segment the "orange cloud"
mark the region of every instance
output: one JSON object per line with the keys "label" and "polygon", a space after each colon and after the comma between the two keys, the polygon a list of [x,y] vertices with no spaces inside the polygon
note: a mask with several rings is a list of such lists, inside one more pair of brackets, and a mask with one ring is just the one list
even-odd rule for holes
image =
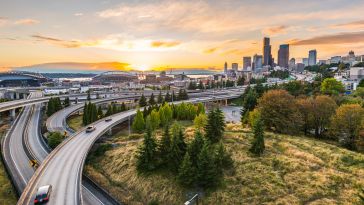
{"label": "orange cloud", "polygon": [[40,41],[44,41],[50,44],[51,44],[67,48],[77,48],[87,46],[94,46],[98,44],[97,42],[85,42],[74,40],[65,40],[51,37],[39,35],[33,35],[30,37],[32,37]]}
{"label": "orange cloud", "polygon": [[297,39],[295,40],[291,40],[290,44],[295,45],[314,45],[333,44],[342,44],[353,43],[364,42],[364,32],[347,32],[345,33],[341,33],[329,35],[326,35],[314,37],[307,39],[301,40]]}
{"label": "orange cloud", "polygon": [[40,21],[33,19],[22,19],[15,21],[15,23],[13,24],[20,25],[32,25],[40,23]]}
{"label": "orange cloud", "polygon": [[204,50],[204,53],[209,54],[211,54],[215,52],[218,48],[216,47],[212,48],[211,48]]}
{"label": "orange cloud", "polygon": [[336,24],[331,27],[335,28],[342,28],[351,29],[364,28],[364,20],[358,20],[360,21],[356,21],[340,24]]}
{"label": "orange cloud", "polygon": [[288,26],[282,25],[280,26],[270,27],[263,30],[263,34],[270,35],[285,34],[287,32]]}
{"label": "orange cloud", "polygon": [[165,47],[170,48],[168,47],[173,47],[177,46],[181,44],[181,42],[177,41],[154,41],[152,42],[151,43],[151,47],[157,48],[161,47]]}

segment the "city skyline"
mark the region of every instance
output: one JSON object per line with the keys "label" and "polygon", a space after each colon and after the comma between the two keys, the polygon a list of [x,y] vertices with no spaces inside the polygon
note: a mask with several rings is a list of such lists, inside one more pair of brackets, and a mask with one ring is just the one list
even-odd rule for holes
{"label": "city skyline", "polygon": [[277,63],[279,44],[290,44],[290,58],[300,59],[307,58],[310,50],[317,50],[317,60],[329,58],[336,55],[346,55],[350,49],[359,54],[364,54],[364,21],[360,18],[362,1],[354,1],[328,0],[324,2],[308,1],[303,4],[298,1],[287,1],[281,0],[271,3],[269,7],[261,7],[267,1],[235,1],[231,0],[222,2],[208,1],[154,1],[142,2],[126,1],[122,3],[115,1],[85,1],[41,2],[16,0],[3,2],[0,9],[0,45],[0,69],[37,64],[56,62],[121,62],[123,66],[115,68],[121,70],[130,69],[145,70],[167,68],[207,68],[223,69],[223,62],[238,63],[242,68],[244,56],[263,55],[263,37],[269,37],[272,57]]}

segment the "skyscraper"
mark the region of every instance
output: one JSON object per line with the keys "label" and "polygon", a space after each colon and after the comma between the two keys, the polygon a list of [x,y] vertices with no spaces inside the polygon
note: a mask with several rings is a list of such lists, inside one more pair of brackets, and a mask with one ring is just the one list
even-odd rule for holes
{"label": "skyscraper", "polygon": [[252,70],[254,71],[258,69],[262,68],[262,63],[263,57],[264,56],[260,55],[255,54],[253,58],[253,68]]}
{"label": "skyscraper", "polygon": [[308,66],[308,58],[303,58],[302,61],[302,63],[306,66]]}
{"label": "skyscraper", "polygon": [[280,47],[278,51],[278,64],[279,66],[284,68],[288,68],[289,54],[289,44],[284,44],[280,45]]}
{"label": "skyscraper", "polygon": [[294,70],[296,62],[295,64],[295,58],[291,58],[289,62],[289,68],[290,70]]}
{"label": "skyscraper", "polygon": [[251,62],[252,64],[251,59],[251,57],[249,56],[247,57],[243,57],[243,70],[247,70],[249,66],[250,68],[251,66]]}
{"label": "skyscraper", "polygon": [[238,71],[238,63],[232,63],[232,70],[237,71]]}
{"label": "skyscraper", "polygon": [[224,67],[224,73],[227,74],[227,62],[225,62]]}
{"label": "skyscraper", "polygon": [[309,66],[313,65],[316,65],[317,63],[317,51],[315,50],[310,50],[309,53],[308,64]]}
{"label": "skyscraper", "polygon": [[263,42],[263,65],[268,65],[272,66],[272,58],[271,51],[270,38],[266,37],[264,37]]}

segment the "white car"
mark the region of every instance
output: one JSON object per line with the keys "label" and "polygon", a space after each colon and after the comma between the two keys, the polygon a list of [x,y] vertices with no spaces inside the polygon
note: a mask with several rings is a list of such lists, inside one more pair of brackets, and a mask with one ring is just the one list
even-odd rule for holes
{"label": "white car", "polygon": [[88,126],[86,129],[86,133],[88,133],[93,131],[97,128],[94,126]]}

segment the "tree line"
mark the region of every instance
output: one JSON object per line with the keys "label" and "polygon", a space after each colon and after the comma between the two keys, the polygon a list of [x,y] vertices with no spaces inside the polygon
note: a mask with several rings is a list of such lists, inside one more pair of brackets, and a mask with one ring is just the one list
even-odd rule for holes
{"label": "tree line", "polygon": [[104,117],[107,117],[114,114],[128,110],[124,102],[119,106],[117,106],[115,102],[113,102],[110,104],[108,106],[107,110],[105,114],[104,113],[101,106],[98,106],[94,103],[90,102],[86,102],[83,109],[83,117],[82,121],[84,126],[85,126],[94,122]]}
{"label": "tree line", "polygon": [[320,139],[330,139],[338,142],[349,149],[354,150],[364,146],[363,128],[364,122],[363,96],[360,95],[363,88],[359,87],[352,95],[343,95],[344,89],[341,83],[332,78],[326,78],[321,82],[319,86],[314,83],[310,84],[305,82],[294,81],[278,86],[264,87],[258,84],[253,88],[247,88],[243,96],[242,123],[253,125],[254,120],[259,116],[267,129],[275,132],[289,134],[299,134],[312,135]]}

